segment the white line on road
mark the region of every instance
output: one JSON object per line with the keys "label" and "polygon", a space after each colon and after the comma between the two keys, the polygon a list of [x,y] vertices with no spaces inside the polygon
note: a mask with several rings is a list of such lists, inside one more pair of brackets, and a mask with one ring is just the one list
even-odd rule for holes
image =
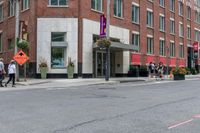
{"label": "white line on road", "polygon": [[170,129],[175,128],[182,125],[189,123],[193,121],[193,119],[192,119],[185,121],[171,126],[167,128]]}

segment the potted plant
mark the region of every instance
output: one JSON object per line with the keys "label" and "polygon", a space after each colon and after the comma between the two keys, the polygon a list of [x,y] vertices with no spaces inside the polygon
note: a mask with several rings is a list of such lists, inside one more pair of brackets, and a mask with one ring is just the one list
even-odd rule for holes
{"label": "potted plant", "polygon": [[174,76],[174,80],[185,80],[185,76],[187,72],[185,68],[177,67],[172,69],[172,73]]}
{"label": "potted plant", "polygon": [[99,46],[101,48],[106,48],[110,47],[111,43],[110,40],[109,40],[106,38],[102,38],[98,40],[97,41],[97,46]]}
{"label": "potted plant", "polygon": [[48,67],[47,63],[45,59],[41,59],[40,62],[39,66],[39,70],[41,74],[41,77],[42,79],[46,79],[47,75]]}
{"label": "potted plant", "polygon": [[68,58],[68,63],[67,68],[68,78],[71,79],[73,78],[74,74],[74,64],[71,60],[71,58]]}

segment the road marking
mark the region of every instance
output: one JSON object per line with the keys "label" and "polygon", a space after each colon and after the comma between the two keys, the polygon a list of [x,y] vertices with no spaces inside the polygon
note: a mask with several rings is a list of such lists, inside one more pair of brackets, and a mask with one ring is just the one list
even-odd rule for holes
{"label": "road marking", "polygon": [[193,119],[192,119],[185,121],[171,126],[167,128],[170,129],[175,128],[182,125],[189,123],[193,121]]}
{"label": "road marking", "polygon": [[195,118],[200,118],[200,114],[193,116]]}

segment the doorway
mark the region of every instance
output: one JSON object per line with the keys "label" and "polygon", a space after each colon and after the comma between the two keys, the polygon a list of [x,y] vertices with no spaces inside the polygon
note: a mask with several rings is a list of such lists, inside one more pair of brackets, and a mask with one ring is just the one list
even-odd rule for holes
{"label": "doorway", "polygon": [[[95,77],[105,77],[106,67],[106,52],[104,51],[95,51],[95,63],[94,67],[95,71]],[[112,53],[110,53],[110,76],[114,76],[114,54]]]}

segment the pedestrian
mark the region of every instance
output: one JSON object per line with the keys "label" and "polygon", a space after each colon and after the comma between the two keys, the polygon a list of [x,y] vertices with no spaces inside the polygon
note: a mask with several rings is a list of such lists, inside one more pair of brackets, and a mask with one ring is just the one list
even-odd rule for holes
{"label": "pedestrian", "polygon": [[16,70],[15,61],[13,60],[11,60],[9,65],[8,66],[8,70],[9,78],[7,82],[6,81],[5,85],[7,88],[7,84],[12,80],[12,87],[15,87],[15,76]]}
{"label": "pedestrian", "polygon": [[4,77],[5,71],[4,67],[3,58],[0,58],[0,87],[3,87],[3,84],[2,84]]}
{"label": "pedestrian", "polygon": [[163,77],[164,70],[164,66],[162,62],[160,62],[157,69],[158,71],[159,78],[162,79]]}
{"label": "pedestrian", "polygon": [[152,79],[152,62],[150,62],[148,67],[149,75]]}

